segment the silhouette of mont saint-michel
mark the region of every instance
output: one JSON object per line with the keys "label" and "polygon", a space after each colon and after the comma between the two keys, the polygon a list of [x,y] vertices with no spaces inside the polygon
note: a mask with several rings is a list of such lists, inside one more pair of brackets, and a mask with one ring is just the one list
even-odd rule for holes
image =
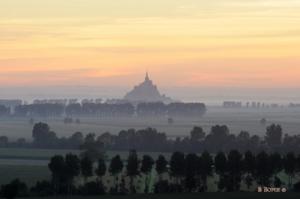
{"label": "silhouette of mont saint-michel", "polygon": [[160,93],[157,87],[149,77],[148,73],[147,72],[145,78],[144,82],[141,83],[133,88],[133,90],[132,90],[125,95],[124,100],[132,102],[157,102],[170,103],[175,101],[169,97],[165,96],[165,95]]}

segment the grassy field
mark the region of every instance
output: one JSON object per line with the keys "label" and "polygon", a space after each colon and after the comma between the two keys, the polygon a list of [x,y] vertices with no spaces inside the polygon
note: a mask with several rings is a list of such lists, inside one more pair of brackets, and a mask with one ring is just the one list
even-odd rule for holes
{"label": "grassy field", "polygon": [[[32,149],[12,148],[0,148],[0,159],[12,159],[33,160],[48,160],[55,155],[63,155],[63,156],[69,153],[80,155],[80,150],[67,150],[45,149]],[[129,152],[125,151],[108,151],[104,154],[109,162],[111,158],[117,155],[120,155],[123,160],[126,160],[129,154]],[[160,154],[164,155],[167,159],[170,158],[171,154],[170,153],[148,152],[138,152],[138,156],[142,159],[142,156],[146,154],[149,155],[155,159],[157,159]],[[0,161],[0,165],[1,165],[1,161]]]}
{"label": "grassy field", "polygon": [[[52,119],[36,119],[36,121],[42,121],[47,122],[59,137],[64,136],[68,136],[77,131],[81,131],[85,133],[93,132],[99,134],[108,131],[115,134],[124,129],[133,128],[142,129],[150,126],[156,128],[160,131],[166,132],[170,136],[187,136],[194,125],[201,125],[207,133],[211,127],[216,124],[227,124],[232,132],[237,133],[242,130],[248,130],[250,133],[263,135],[265,132],[265,127],[259,123],[261,118],[267,118],[268,124],[277,123],[282,125],[284,133],[295,134],[300,133],[299,129],[300,119],[300,110],[296,109],[289,109],[279,108],[277,109],[252,110],[238,109],[233,110],[215,109],[209,109],[207,114],[204,117],[195,119],[175,119],[174,125],[169,125],[166,118],[143,119],[135,118],[111,119],[81,118],[81,125],[72,124],[68,125],[63,124],[62,118]],[[38,180],[49,179],[50,175],[47,167],[48,161],[52,156],[59,154],[64,155],[71,152],[77,154],[81,153],[79,151],[61,150],[47,150],[25,149],[0,149],[0,184],[7,183],[11,180],[17,177],[31,185]],[[22,137],[27,139],[31,139],[32,125],[29,124],[28,119],[8,119],[0,118],[0,136],[5,135],[12,139]],[[128,152],[111,151],[106,153],[108,160],[116,154],[120,154],[123,160],[127,160]],[[156,159],[160,153],[146,153]],[[163,154],[168,158],[171,154]],[[139,153],[140,158],[145,153]],[[280,178],[287,179],[284,175]],[[211,184],[215,183],[212,180]]]}
{"label": "grassy field", "polygon": [[50,178],[50,173],[47,166],[35,166],[29,165],[31,166],[25,165],[0,165],[0,185],[9,183],[10,182],[16,178],[18,178],[29,186],[33,186],[37,181],[42,180],[49,180]]}
{"label": "grassy field", "polygon": [[[140,195],[116,196],[106,196],[88,197],[76,196],[72,196],[73,199],[96,199],[100,198],[105,199],[220,199],[218,198],[225,199],[278,199],[299,199],[300,195],[300,194],[296,193],[200,193],[198,194],[168,194],[146,195]],[[62,199],[67,197],[55,197],[55,199]],[[51,198],[44,198],[47,199],[53,199]],[[40,198],[35,198],[38,199]]]}
{"label": "grassy field", "polygon": [[[77,154],[81,151],[57,150],[28,149],[0,149],[0,185],[8,183],[13,179],[18,178],[23,181],[30,186],[34,185],[37,181],[42,180],[50,180],[50,173],[48,167],[49,159],[54,155],[64,155],[70,152]],[[110,159],[117,154],[120,154],[122,158],[125,162],[128,156],[128,152],[110,151],[106,153],[107,157],[107,165]],[[209,191],[213,192],[217,191],[217,187],[216,183],[219,177],[215,176],[208,179]],[[106,186],[110,187],[113,180],[111,176],[107,173],[104,179]],[[160,153],[138,153],[138,155],[141,159],[144,154],[150,154],[155,160]],[[286,183],[288,179],[285,173],[281,173],[277,176]],[[153,171],[151,180],[153,184],[157,176],[155,171]],[[136,179],[138,181],[143,181],[145,177],[141,176]],[[242,184],[242,190],[248,190],[244,184]],[[164,153],[164,156],[169,158],[171,154]],[[78,179],[78,183],[82,181],[82,179]],[[143,186],[139,189],[143,192]],[[95,180],[93,176],[90,180]],[[163,178],[168,179],[168,177],[166,176]],[[254,187],[255,190],[255,184]]]}
{"label": "grassy field", "polygon": [[78,150],[66,150],[46,149],[31,149],[13,148],[0,148],[0,158],[5,159],[24,159],[43,160],[49,160],[52,156],[57,155],[64,155],[68,153],[78,154],[81,152]]}
{"label": "grassy field", "polygon": [[[39,180],[50,180],[50,174],[47,166],[51,157],[55,155],[64,155],[68,153],[80,154],[80,150],[55,150],[33,149],[14,149],[0,148],[0,185],[8,183],[15,178],[19,178],[30,186],[34,184]],[[119,154],[125,162],[129,153],[124,151],[106,151],[107,161],[108,164],[110,160],[115,155]],[[144,154],[149,154],[156,160],[160,153],[137,153],[141,159]],[[171,154],[165,153],[161,153],[167,158],[169,158]],[[108,173],[106,179],[111,178]]]}
{"label": "grassy field", "polygon": [[[281,124],[285,133],[294,134],[299,134],[300,114],[300,109],[277,108],[275,109],[233,109],[209,108],[207,113],[201,118],[175,118],[175,123],[170,126],[167,122],[167,118],[151,118],[146,119],[136,118],[117,118],[113,119],[95,118],[81,118],[81,124],[69,124],[67,125],[63,123],[63,118],[48,119],[42,118],[35,118],[35,122],[41,121],[46,122],[50,125],[51,129],[56,132],[59,137],[65,136],[69,136],[75,132],[80,131],[85,134],[92,132],[98,135],[107,131],[113,134],[117,134],[120,130],[132,128],[140,129],[148,127],[152,127],[156,128],[160,131],[167,133],[168,136],[188,136],[191,129],[196,125],[202,126],[208,133],[212,125],[223,124],[228,125],[232,133],[238,134],[242,130],[246,130],[253,134],[263,135],[265,132],[265,126],[261,125],[259,121],[263,118],[267,118],[268,124],[275,123]],[[32,131],[33,126],[29,124],[29,119],[20,118],[18,119],[0,118],[0,135],[5,135],[12,139],[23,137],[29,140],[31,139]]]}

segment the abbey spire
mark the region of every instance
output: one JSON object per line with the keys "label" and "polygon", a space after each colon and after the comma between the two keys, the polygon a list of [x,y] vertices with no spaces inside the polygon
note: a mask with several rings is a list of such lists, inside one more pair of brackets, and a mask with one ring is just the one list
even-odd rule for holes
{"label": "abbey spire", "polygon": [[150,81],[150,79],[148,73],[149,72],[146,72],[145,81]]}

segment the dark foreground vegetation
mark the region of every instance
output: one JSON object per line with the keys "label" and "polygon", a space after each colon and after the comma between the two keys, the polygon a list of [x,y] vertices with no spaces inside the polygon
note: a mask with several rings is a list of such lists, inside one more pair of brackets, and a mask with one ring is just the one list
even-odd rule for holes
{"label": "dark foreground vegetation", "polygon": [[[221,193],[199,193],[195,194],[191,193],[193,194],[154,194],[156,195],[150,194],[142,194],[123,196],[111,195],[101,196],[102,199],[200,199],[198,198],[205,199],[242,199],[240,198],[247,199],[284,199],[298,199],[300,194],[296,193],[283,193],[285,194],[273,193],[264,194],[258,193],[225,193],[227,194]],[[83,199],[81,198],[90,199],[99,199],[99,196],[72,196],[72,198],[77,199]],[[36,197],[36,199],[44,198],[45,199],[65,199],[65,197],[63,196],[59,196],[55,197]]]}
{"label": "dark foreground vegetation", "polygon": [[236,135],[230,133],[229,128],[225,125],[217,125],[212,127],[209,133],[205,132],[201,127],[196,126],[184,137],[170,138],[164,133],[152,128],[137,130],[133,129],[123,130],[116,135],[106,132],[98,136],[91,132],[85,136],[80,132],[76,132],[69,137],[63,137],[59,138],[56,133],[51,130],[48,124],[44,123],[38,123],[33,126],[32,137],[34,142],[27,142],[23,137],[11,143],[6,136],[0,136],[0,147],[15,147],[53,149],[74,149],[85,148],[88,146],[95,146],[95,148],[102,148],[103,150],[120,151],[128,151],[134,148],[138,151],[145,152],[172,152],[176,151],[200,153],[204,151],[208,151],[212,153],[216,153],[220,151],[228,152],[233,149],[235,149],[241,152],[249,151],[257,153],[263,150],[269,152],[277,152],[283,154],[292,151],[296,153],[300,153],[300,135],[292,135],[284,134],[280,125],[273,124],[266,127],[266,132],[264,136],[252,135],[246,131],[242,131]]}
{"label": "dark foreground vegetation", "polygon": [[[149,154],[139,158],[135,150],[131,150],[126,161],[122,161],[119,155],[115,155],[107,165],[103,156],[97,159],[96,161],[83,154],[79,156],[72,154],[68,154],[64,157],[59,155],[52,157],[48,166],[52,176],[51,181],[47,181],[37,182],[34,187],[28,188],[26,184],[17,179],[8,184],[1,187],[1,195],[6,198],[25,197],[33,196],[37,197],[54,196],[70,196],[79,195],[83,196],[110,195],[129,195],[140,193],[141,186],[144,194],[197,193],[206,192],[209,190],[208,179],[214,178],[218,188],[218,192],[255,192],[259,186],[264,187],[270,187],[283,188],[290,192],[300,192],[300,156],[292,152],[282,155],[278,153],[267,153],[263,151],[259,153],[255,154],[249,151],[242,153],[236,150],[232,150],[228,153],[220,152],[216,154],[212,154],[205,152],[200,154],[190,153],[186,154],[179,152],[174,152],[169,161],[161,154],[156,161]],[[288,181],[284,182],[278,175],[283,172],[288,176]],[[112,182],[107,182],[107,176],[111,176]],[[153,171],[156,175],[153,178]]]}

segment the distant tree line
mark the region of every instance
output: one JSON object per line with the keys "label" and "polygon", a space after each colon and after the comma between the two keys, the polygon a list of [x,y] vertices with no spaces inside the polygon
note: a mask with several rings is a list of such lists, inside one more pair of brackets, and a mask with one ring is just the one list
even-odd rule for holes
{"label": "distant tree line", "polygon": [[285,153],[292,151],[296,153],[300,153],[300,135],[292,135],[284,134],[280,125],[272,124],[266,128],[266,132],[264,136],[252,135],[246,131],[242,131],[236,135],[230,133],[229,128],[225,125],[218,125],[212,126],[210,132],[207,134],[202,127],[196,126],[190,131],[190,135],[182,138],[178,137],[174,139],[167,137],[166,133],[158,132],[156,129],[150,128],[138,130],[132,129],[120,131],[118,135],[112,135],[108,133],[104,133],[96,138],[95,141],[103,143],[104,147],[108,150],[129,150],[133,148],[139,151],[154,152],[170,152],[179,151],[200,153],[198,152],[208,151],[212,153],[216,153],[220,151],[228,152],[232,150],[237,150],[243,152],[248,151],[257,152],[261,151]]}
{"label": "distant tree line", "polygon": [[166,105],[163,103],[158,102],[156,103],[141,103],[137,105],[136,112],[138,116],[149,117],[165,116],[174,117],[197,117],[201,116],[206,113],[206,108],[205,104],[201,103],[173,103]]}
{"label": "distant tree line", "polygon": [[266,132],[264,136],[252,135],[246,131],[242,131],[237,135],[229,133],[229,127],[220,125],[213,126],[208,134],[200,127],[196,126],[190,131],[190,135],[182,138],[170,138],[164,133],[160,132],[153,128],[142,129],[140,130],[130,129],[120,131],[117,135],[113,135],[108,132],[106,132],[98,136],[93,133],[90,133],[84,136],[82,132],[76,132],[69,137],[65,137],[59,138],[50,128],[48,124],[44,123],[36,123],[33,128],[32,135],[33,141],[29,143],[25,139],[21,138],[14,142],[9,142],[8,137],[4,136],[0,136],[0,147],[17,147],[70,149],[78,149],[84,146],[94,146],[101,147],[105,150],[112,150],[127,151],[133,148],[139,151],[150,152],[173,152],[179,150],[185,152],[198,152],[208,151],[212,153],[216,153],[219,151],[229,152],[231,150],[235,149],[241,152],[249,151],[256,152],[261,151],[285,153],[292,151],[296,153],[300,153],[300,135],[284,135],[281,126],[273,124],[266,128]]}
{"label": "distant tree line", "polygon": [[10,114],[10,108],[3,105],[0,105],[0,117],[7,116]]}
{"label": "distant tree line", "polygon": [[0,117],[8,116],[23,117],[60,117],[64,116],[71,117],[128,117],[139,116],[148,117],[159,116],[182,117],[200,117],[206,112],[206,108],[205,104],[201,103],[177,103],[165,104],[161,102],[156,102],[150,103],[142,103],[135,105],[128,103],[111,104],[107,103],[75,103],[64,105],[66,104],[43,103],[45,104],[30,104],[20,105],[16,106],[13,113],[10,112],[10,108],[0,105]]}
{"label": "distant tree line", "polygon": [[[51,172],[51,181],[47,181],[37,182],[35,186],[30,189],[23,183],[18,180],[14,180],[9,184],[1,186],[1,196],[11,199],[15,197],[38,196],[77,195],[102,195],[107,193],[112,194],[159,193],[189,193],[206,192],[210,190],[211,186],[215,186],[219,192],[232,192],[247,191],[252,192],[256,191],[258,186],[269,187],[285,188],[289,191],[300,191],[300,182],[298,177],[300,174],[300,156],[292,152],[281,155],[278,153],[267,153],[263,151],[258,153],[253,153],[249,151],[242,153],[236,150],[232,150],[228,153],[220,152],[216,154],[211,154],[206,151],[200,154],[191,153],[185,154],[181,152],[174,152],[169,159],[161,155],[155,161],[150,155],[144,155],[141,160],[135,150],[131,150],[126,161],[123,161],[118,154],[108,162],[102,157],[97,160],[96,164],[86,156],[81,157],[73,154],[68,154],[65,156],[57,155],[51,158],[48,168]],[[282,172],[288,177],[288,181],[282,180]],[[213,180],[213,184],[208,185],[209,180]]]}

